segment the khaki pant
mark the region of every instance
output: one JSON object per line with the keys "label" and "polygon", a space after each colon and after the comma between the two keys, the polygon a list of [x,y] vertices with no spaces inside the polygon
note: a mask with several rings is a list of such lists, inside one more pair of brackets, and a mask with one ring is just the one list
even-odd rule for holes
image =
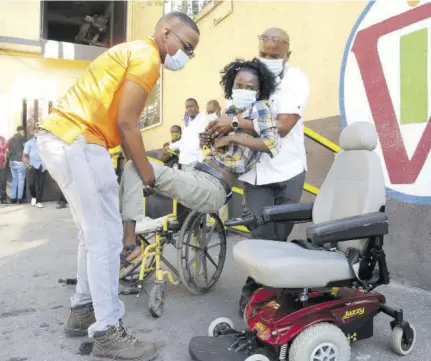
{"label": "khaki pant", "polygon": [[186,165],[185,164],[181,164],[181,170],[184,171],[193,171],[195,170],[195,166],[194,164],[190,164]]}
{"label": "khaki pant", "polygon": [[[182,171],[174,168],[170,168],[159,163],[151,162],[156,177],[155,191],[159,194],[175,199],[186,207],[204,213],[215,213],[224,205],[226,198],[226,193],[219,180],[210,175],[195,169],[186,171]],[[120,210],[123,220],[127,221],[132,220],[137,221],[142,217],[143,211],[143,186],[142,181],[131,161],[125,165],[121,181],[119,194],[120,198]]]}

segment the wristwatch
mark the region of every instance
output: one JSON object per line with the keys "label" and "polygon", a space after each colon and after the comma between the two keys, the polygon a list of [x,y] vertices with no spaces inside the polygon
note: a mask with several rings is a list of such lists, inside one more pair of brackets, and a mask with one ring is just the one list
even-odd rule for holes
{"label": "wristwatch", "polygon": [[239,128],[239,122],[236,116],[233,116],[232,122],[231,124],[233,131],[237,131]]}

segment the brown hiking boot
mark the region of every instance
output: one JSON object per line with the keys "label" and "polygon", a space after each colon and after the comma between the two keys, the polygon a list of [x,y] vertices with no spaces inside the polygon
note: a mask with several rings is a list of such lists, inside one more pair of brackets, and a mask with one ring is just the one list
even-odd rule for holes
{"label": "brown hiking boot", "polygon": [[89,304],[75,306],[71,308],[69,317],[67,323],[64,328],[64,330],[67,336],[72,337],[86,336],[88,333],[88,329],[92,324],[96,322],[94,311],[92,303],[87,303]]}
{"label": "brown hiking boot", "polygon": [[92,349],[92,356],[96,358],[106,358],[112,360],[121,360],[152,361],[157,355],[157,351],[155,345],[151,343],[147,343],[140,341],[129,333],[128,335],[120,320],[119,326],[111,326],[108,330],[94,333],[94,341]]}

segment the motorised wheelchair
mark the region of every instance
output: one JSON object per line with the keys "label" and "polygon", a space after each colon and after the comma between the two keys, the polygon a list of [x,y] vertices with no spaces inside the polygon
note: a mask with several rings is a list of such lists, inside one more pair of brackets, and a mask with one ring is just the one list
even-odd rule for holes
{"label": "motorised wheelchair", "polygon": [[343,150],[336,158],[313,204],[302,204],[284,205],[264,208],[261,216],[229,221],[225,225],[257,225],[269,222],[314,222],[306,229],[306,240],[283,242],[255,239],[240,241],[233,249],[235,261],[261,286],[251,296],[244,311],[245,331],[234,331],[232,321],[226,318],[219,318],[210,325],[208,336],[192,338],[189,345],[189,353],[195,361],[265,361],[269,360],[310,361],[350,361],[350,343],[373,336],[373,319],[381,312],[394,319],[390,324],[392,331],[392,349],[400,355],[408,355],[415,346],[415,328],[403,319],[403,311],[387,307],[384,295],[373,291],[377,286],[389,284],[389,276],[383,248],[384,235],[388,233],[388,218],[385,212],[386,200],[384,178],[379,157],[374,151],[377,144],[377,133],[372,123],[358,122],[347,127],[341,134],[340,145]]}

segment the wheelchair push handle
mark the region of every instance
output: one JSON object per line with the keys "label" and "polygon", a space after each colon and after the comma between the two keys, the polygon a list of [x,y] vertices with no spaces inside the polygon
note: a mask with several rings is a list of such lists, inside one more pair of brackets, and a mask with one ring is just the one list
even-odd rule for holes
{"label": "wheelchair push handle", "polygon": [[228,220],[224,223],[226,227],[241,226],[246,226],[257,227],[263,224],[264,223],[262,217],[251,216],[250,217],[242,218],[237,218]]}

